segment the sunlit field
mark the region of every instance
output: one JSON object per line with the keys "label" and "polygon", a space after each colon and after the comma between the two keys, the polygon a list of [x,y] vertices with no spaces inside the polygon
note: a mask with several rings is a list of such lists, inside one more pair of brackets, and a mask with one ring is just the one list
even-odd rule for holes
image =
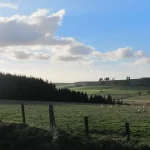
{"label": "sunlit field", "polygon": [[[85,92],[89,95],[94,95],[94,94],[107,96],[108,94],[112,94],[111,95],[114,99],[118,99],[135,100],[150,100],[150,87],[138,86],[82,86],[80,87],[73,87],[69,88],[70,90],[81,91]],[[140,96],[139,94],[140,92]]]}
{"label": "sunlit field", "polygon": [[[85,135],[84,122],[84,116],[89,116],[89,125],[90,135],[93,139],[97,140],[103,138],[112,138],[116,140],[119,139],[125,139],[125,122],[129,122],[130,124],[131,135],[131,139],[139,140],[141,143],[145,143],[150,142],[150,110],[149,106],[144,105],[136,106],[121,106],[113,105],[115,106],[107,105],[54,105],[54,108],[57,128],[67,131],[74,135],[78,135],[83,136]],[[48,105],[25,105],[26,122],[31,126],[33,126],[49,130],[49,122]],[[12,105],[8,105],[0,105],[0,119],[5,122],[11,122],[20,123],[22,122],[21,113],[21,109],[20,105],[16,104]]]}

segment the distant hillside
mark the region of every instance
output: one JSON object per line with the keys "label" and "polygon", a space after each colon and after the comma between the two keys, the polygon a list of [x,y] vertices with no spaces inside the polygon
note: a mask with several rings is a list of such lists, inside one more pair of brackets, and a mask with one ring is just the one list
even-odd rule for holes
{"label": "distant hillside", "polygon": [[84,86],[91,85],[89,86],[93,85],[91,86],[98,85],[106,85],[111,86],[115,85],[124,86],[130,86],[128,85],[133,86],[150,86],[150,77],[147,77],[143,78],[136,79],[124,80],[113,80],[103,81],[105,80],[101,81],[82,81],[73,83],[76,85],[74,86]]}
{"label": "distant hillside", "polygon": [[73,83],[55,83],[56,87],[59,88],[67,88],[74,87],[76,85]]}

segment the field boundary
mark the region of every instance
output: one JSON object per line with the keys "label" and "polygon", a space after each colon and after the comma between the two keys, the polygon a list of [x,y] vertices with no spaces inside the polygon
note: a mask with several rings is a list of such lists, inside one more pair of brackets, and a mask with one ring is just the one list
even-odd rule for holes
{"label": "field boundary", "polygon": [[[57,134],[57,126],[55,122],[54,106],[51,104],[49,106],[49,119],[50,125],[49,123],[50,127],[50,130],[54,136],[55,135]],[[83,123],[85,130],[84,129],[85,134],[85,138],[86,136],[88,139],[89,135],[90,133],[91,135],[93,131],[91,130],[90,132],[89,127],[89,121],[88,116],[84,116],[83,119]],[[130,141],[130,126],[128,122],[125,122],[124,129],[126,130],[124,130],[125,132],[122,136],[124,135],[126,137],[126,141]],[[23,104],[21,104],[21,108],[22,120],[23,124],[27,124],[26,120],[25,105]],[[3,121],[1,120],[0,120],[1,123]],[[99,132],[95,130],[97,133]]]}

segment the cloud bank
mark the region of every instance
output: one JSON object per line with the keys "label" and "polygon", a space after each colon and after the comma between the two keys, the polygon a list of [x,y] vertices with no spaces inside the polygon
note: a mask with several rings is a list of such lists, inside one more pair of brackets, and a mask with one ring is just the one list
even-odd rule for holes
{"label": "cloud bank", "polygon": [[[76,61],[74,62],[81,61],[94,61],[92,60],[100,61],[104,60],[111,61],[115,61],[124,59],[128,60],[129,59],[136,59],[135,64],[143,63],[149,63],[149,58],[145,58],[143,51],[139,50],[135,50],[131,47],[119,48],[115,50],[105,52],[101,52],[101,50],[98,50],[91,46],[78,41],[72,37],[60,37],[54,36],[61,25],[65,14],[65,10],[63,9],[56,12],[50,15],[48,9],[39,9],[28,16],[15,15],[10,17],[0,17],[0,56],[16,59],[36,59],[41,60],[62,61]],[[6,4],[4,3],[0,3],[0,7],[7,7],[17,9],[17,6],[10,3]]]}

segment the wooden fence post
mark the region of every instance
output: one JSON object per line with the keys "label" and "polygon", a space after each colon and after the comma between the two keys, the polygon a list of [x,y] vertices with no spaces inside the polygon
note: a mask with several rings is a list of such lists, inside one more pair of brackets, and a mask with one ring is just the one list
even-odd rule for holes
{"label": "wooden fence post", "polygon": [[126,140],[129,141],[130,141],[130,132],[129,123],[126,122],[125,124],[126,130]]}
{"label": "wooden fence post", "polygon": [[24,105],[22,103],[21,108],[22,112],[22,116],[23,124],[27,123],[26,122],[25,118],[25,114]]}
{"label": "wooden fence post", "polygon": [[88,119],[88,117],[86,115],[84,118],[85,124],[85,128],[86,136],[90,135],[89,134]]}
{"label": "wooden fence post", "polygon": [[55,134],[56,128],[55,119],[54,112],[53,105],[49,105],[49,114],[50,124],[50,128],[53,134],[54,132]]}

